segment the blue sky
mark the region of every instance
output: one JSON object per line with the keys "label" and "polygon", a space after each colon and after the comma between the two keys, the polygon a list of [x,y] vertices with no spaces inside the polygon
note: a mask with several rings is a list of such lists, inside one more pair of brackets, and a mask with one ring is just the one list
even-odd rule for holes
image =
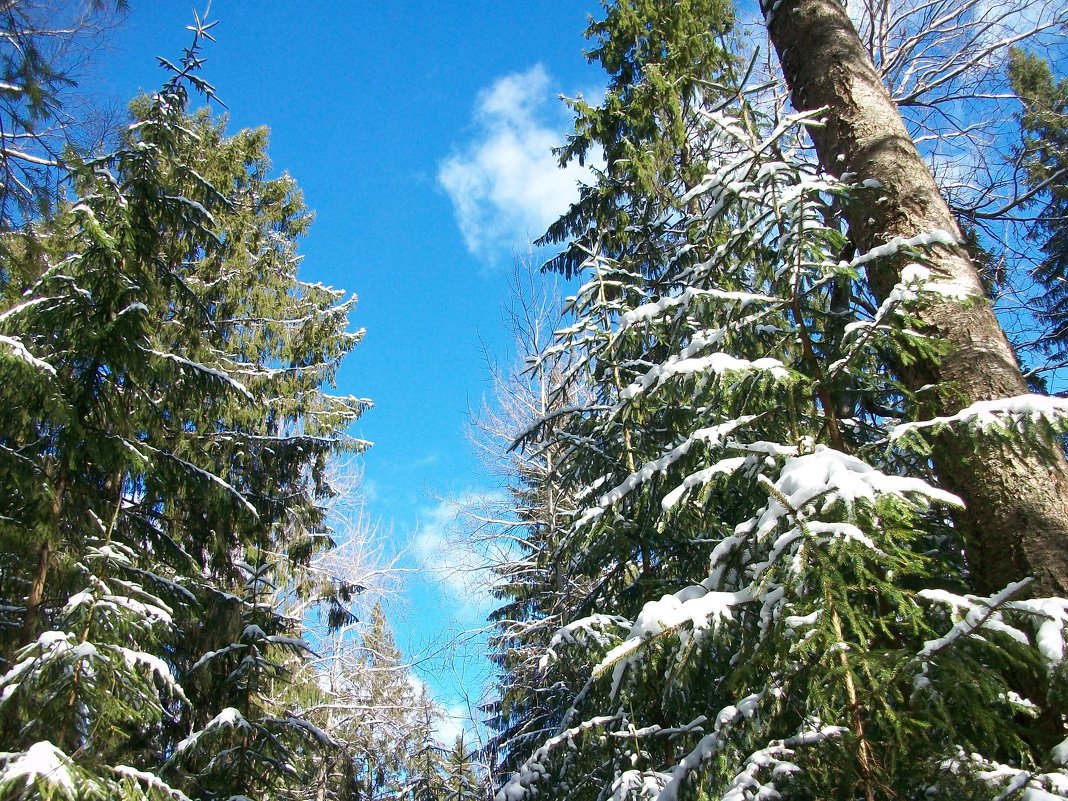
{"label": "blue sky", "polygon": [[[493,491],[496,482],[483,472],[465,434],[467,415],[490,389],[483,347],[507,361],[511,345],[502,323],[513,259],[573,198],[578,174],[556,171],[548,148],[563,141],[570,117],[557,95],[596,91],[601,76],[582,56],[587,13],[598,11],[594,2],[469,0],[462,3],[386,2],[295,3],[272,0],[214,0],[208,18],[218,20],[203,72],[227,107],[231,130],[264,124],[272,130],[270,152],[275,169],[295,176],[317,220],[303,245],[303,278],[345,288],[360,296],[354,321],[367,335],[341,370],[338,391],[370,397],[376,404],[353,432],[376,443],[362,460],[369,513],[391,537],[388,551],[412,543],[406,566],[461,553],[447,538],[451,514],[440,500]],[[188,41],[193,8],[186,0],[134,2],[124,24],[111,34],[87,89],[121,108],[138,90],[153,91],[165,78],[154,57],[178,58]],[[484,613],[476,588],[462,586],[440,573],[405,573],[410,593],[391,604],[399,641],[419,652],[441,632],[476,624]],[[462,667],[425,676],[446,703],[456,705],[455,688],[484,669],[476,660],[474,672],[461,680]]]}

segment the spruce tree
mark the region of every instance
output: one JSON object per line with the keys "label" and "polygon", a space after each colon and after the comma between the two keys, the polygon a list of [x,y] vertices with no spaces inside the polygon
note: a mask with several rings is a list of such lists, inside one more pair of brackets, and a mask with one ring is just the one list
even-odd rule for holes
{"label": "spruce tree", "polygon": [[440,797],[441,801],[484,801],[487,797],[487,784],[479,779],[472,753],[467,748],[462,733],[457,738],[452,748],[446,756],[443,766],[444,782],[442,792]]}
{"label": "spruce tree", "polygon": [[599,432],[603,446],[587,447],[588,434],[572,428],[578,410],[612,403],[629,381],[631,352],[600,351],[592,370],[590,353],[604,344],[604,327],[627,302],[630,288],[647,280],[667,293],[676,276],[703,256],[700,250],[686,246],[689,192],[704,173],[704,143],[696,133],[702,109],[721,92],[721,75],[733,66],[723,35],[733,22],[730,5],[714,0],[691,3],[625,2],[605,5],[605,20],[591,23],[586,34],[595,44],[586,57],[601,64],[610,77],[605,97],[597,107],[580,98],[569,102],[576,114],[575,132],[559,152],[561,163],[603,155],[605,164],[595,185],[581,189],[580,200],[549,229],[542,242],[565,244],[547,266],[570,277],[599,256],[629,266],[623,271],[600,271],[572,306],[594,304],[598,308],[589,315],[581,314],[568,342],[552,344],[545,352],[532,354],[546,392],[541,421],[523,421],[525,457],[531,466],[547,466],[547,476],[520,465],[519,518],[528,528],[520,544],[525,557],[508,566],[499,592],[514,599],[497,612],[502,664],[509,672],[494,724],[500,732],[493,743],[502,768],[514,768],[517,757],[560,725],[564,711],[583,689],[583,661],[544,659],[551,637],[599,609],[607,611],[601,623],[611,629],[621,615],[637,611],[652,582],[667,587],[673,570],[657,551],[657,533],[637,522],[624,529],[599,528],[574,537],[561,537],[560,528],[611,464],[633,470],[642,462],[642,427],[622,418],[614,421],[615,430]]}
{"label": "spruce tree", "polygon": [[1027,184],[1042,204],[1033,232],[1040,245],[1043,256],[1035,271],[1035,276],[1046,290],[1040,315],[1044,323],[1040,346],[1054,359],[1062,360],[1066,353],[1065,344],[1068,340],[1068,293],[1065,289],[1065,277],[1068,273],[1068,140],[1068,79],[1054,80],[1049,64],[1036,56],[1017,49],[1012,52],[1008,69],[1013,88],[1023,105],[1020,122],[1023,139],[1020,156],[1025,167]]}
{"label": "spruce tree", "polygon": [[[940,443],[986,441],[1024,454],[1065,430],[1063,403],[1038,396],[992,400],[932,419],[927,391],[910,382],[909,365],[938,362],[947,345],[918,326],[925,311],[959,291],[937,272],[949,235],[927,230],[883,246],[855,249],[841,211],[878,187],[871,178],[837,177],[806,156],[808,130],[822,125],[815,112],[781,116],[737,80],[727,64],[716,88],[688,123],[708,162],[696,185],[662,185],[665,206],[680,210],[679,241],[655,261],[622,249],[586,249],[586,282],[569,305],[574,318],[548,351],[566,351],[597,397],[553,416],[553,440],[565,453],[553,477],[578,506],[553,535],[554,560],[591,583],[578,616],[556,634],[543,658],[587,677],[557,728],[503,786],[499,798],[839,798],[1068,796],[1064,735],[1066,599],[1030,598],[1027,578],[982,593],[954,515],[963,503],[931,472],[930,453]],[[892,288],[875,291],[864,277],[904,264]],[[650,275],[650,263],[679,266]]]}
{"label": "spruce tree", "polygon": [[[498,665],[497,696],[485,709],[493,735],[484,749],[500,778],[508,775],[539,742],[554,731],[581,684],[581,677],[556,665],[547,672],[541,660],[554,633],[574,619],[576,602],[586,594],[582,581],[574,581],[556,557],[555,533],[574,505],[552,476],[563,451],[551,436],[553,416],[580,402],[584,394],[565,358],[543,354],[553,330],[561,324],[559,313],[560,296],[531,275],[518,272],[525,267],[517,264],[510,322],[518,353],[516,371],[494,371],[495,395],[474,422],[476,439],[508,486],[508,496],[492,515],[499,529],[494,533],[508,541],[502,561],[494,567],[497,578],[493,590],[502,603],[490,616],[495,631],[490,640],[491,658]],[[512,447],[524,432],[529,432],[522,448]]]}
{"label": "spruce tree", "polygon": [[[228,138],[207,113],[187,114],[190,89],[211,95],[211,87],[196,74],[207,26],[198,26],[194,43],[159,94],[138,101],[119,150],[107,158],[73,161],[74,199],[12,240],[11,258],[0,285],[0,399],[7,411],[0,426],[0,594],[5,625],[0,636],[0,798],[173,798],[296,793],[303,764],[287,755],[323,743],[315,729],[281,709],[264,706],[264,682],[284,681],[284,663],[300,652],[300,623],[283,616],[267,577],[295,592],[324,591],[303,581],[303,565],[330,542],[322,505],[330,492],[325,470],[331,456],[364,447],[343,433],[367,403],[322,391],[359,337],[345,330],[353,299],[297,278],[295,243],[309,221],[291,178],[268,179],[264,131]],[[226,763],[242,766],[223,782],[218,773]],[[255,760],[274,761],[271,769],[251,769]],[[330,588],[338,604],[346,587]]]}
{"label": "spruce tree", "polygon": [[678,250],[681,239],[679,198],[702,177],[705,161],[694,128],[695,114],[711,95],[717,94],[716,79],[730,56],[722,39],[733,23],[733,8],[723,0],[694,0],[671,4],[650,0],[604,1],[605,20],[592,20],[585,34],[596,45],[586,53],[587,60],[601,64],[610,78],[603,101],[595,107],[581,97],[567,101],[575,113],[575,130],[558,153],[561,164],[594,162],[602,155],[605,165],[595,184],[580,187],[580,198],[544,235],[539,244],[558,244],[564,247],[546,266],[569,277],[580,272],[591,247],[622,254],[646,275],[659,275],[673,268],[662,260],[670,253],[674,262],[691,258]]}
{"label": "spruce tree", "polygon": [[441,787],[441,753],[434,736],[441,713],[404,660],[381,603],[374,602],[367,617],[339,631],[329,653],[322,653],[302,675],[305,686],[298,688],[306,718],[335,743],[337,749],[329,754],[327,770],[334,773],[325,789],[323,798],[387,799],[401,797],[437,797]]}

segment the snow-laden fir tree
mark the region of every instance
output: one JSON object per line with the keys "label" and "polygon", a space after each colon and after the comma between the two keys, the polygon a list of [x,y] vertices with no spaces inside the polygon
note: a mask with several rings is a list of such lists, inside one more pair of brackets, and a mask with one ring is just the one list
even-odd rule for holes
{"label": "snow-laden fir tree", "polygon": [[425,686],[415,681],[410,665],[406,664],[381,605],[377,603],[372,609],[369,627],[360,639],[364,666],[362,674],[351,675],[362,705],[353,709],[351,721],[357,781],[363,786],[362,798],[376,799],[425,793],[426,789],[437,786],[440,755],[433,738],[433,729],[439,713],[431,702]]}
{"label": "snow-laden fir tree", "polygon": [[487,801],[492,795],[492,789],[485,776],[480,777],[475,755],[465,743],[465,738],[463,734],[457,737],[453,746],[447,753],[442,767],[443,781],[441,801]]}
{"label": "snow-laden fir tree", "polygon": [[[676,201],[704,174],[698,140],[692,135],[700,85],[707,84],[726,56],[720,35],[730,24],[730,7],[716,0],[693,4],[623,3],[608,8],[605,21],[592,23],[586,34],[597,41],[588,58],[601,63],[612,76],[604,102],[596,108],[581,98],[571,101],[576,113],[576,129],[560,158],[596,161],[602,152],[607,163],[596,186],[582,188],[579,202],[549,230],[544,241],[566,244],[551,266],[566,275],[577,273],[594,246],[622,254],[646,275],[658,275],[676,268],[662,260],[688,259],[693,253],[677,250],[685,232],[671,222],[681,212]],[[582,687],[582,671],[566,660],[550,665],[539,662],[554,631],[616,601],[597,561],[603,551],[590,550],[588,572],[568,564],[557,538],[562,522],[575,511],[581,482],[560,483],[555,476],[574,443],[568,439],[566,411],[592,401],[584,385],[588,378],[571,352],[557,348],[543,356],[500,402],[505,409],[517,407],[511,397],[530,397],[511,418],[507,445],[525,431],[523,448],[511,448],[520,535],[515,536],[517,559],[502,566],[498,592],[507,602],[493,616],[500,635],[494,642],[504,677],[491,725],[498,731],[492,744],[499,770],[511,771],[535,743],[559,726],[562,713]],[[524,358],[537,357],[547,343],[518,336]],[[594,381],[621,381],[617,366],[605,363]],[[597,288],[607,301],[617,289],[606,279]],[[629,430],[616,433],[631,447]],[[653,146],[636,147],[659,133]],[[659,60],[653,68],[645,69],[649,59]],[[625,547],[643,548],[638,539]]]}
{"label": "snow-laden fir tree", "polygon": [[[542,660],[548,672],[559,662],[588,676],[557,732],[533,752],[502,788],[499,798],[742,798],[1068,797],[1064,641],[1068,600],[1035,597],[1025,576],[982,594],[955,518],[962,500],[942,487],[929,459],[933,446],[1000,448],[1009,453],[1037,453],[1065,428],[1063,403],[1041,396],[994,398],[933,418],[932,387],[913,385],[909,368],[942,359],[947,345],[919,328],[932,305],[985,303],[939,275],[938,248],[954,244],[954,232],[935,229],[857,250],[841,211],[880,190],[877,178],[832,177],[804,147],[820,113],[764,114],[725,64],[694,104],[687,136],[707,159],[703,177],[691,186],[660,183],[658,229],[673,231],[673,250],[653,260],[618,245],[618,230],[576,230],[588,280],[570,304],[574,319],[547,354],[566,350],[597,398],[554,418],[553,438],[565,453],[554,474],[562,492],[579,505],[554,535],[554,560],[591,587],[578,616],[560,630]],[[875,295],[865,276],[897,269],[900,279],[883,295]]]}
{"label": "snow-laden fir tree", "polygon": [[265,684],[284,681],[286,661],[298,658],[300,621],[285,618],[263,582],[282,580],[299,592],[325,592],[341,606],[351,587],[306,586],[301,565],[330,542],[321,504],[330,494],[325,465],[334,454],[364,447],[343,433],[367,402],[322,391],[359,336],[346,331],[353,298],[297,277],[296,241],[310,221],[291,178],[268,179],[264,131],[248,131],[229,138],[206,113],[187,114],[188,90],[212,91],[196,73],[204,27],[198,26],[193,45],[160,93],[133,104],[134,119],[113,156],[73,164],[74,200],[10,240],[0,288],[0,486],[0,798],[138,798],[301,797],[313,749],[327,744],[313,726],[266,702]]}
{"label": "snow-laden fir tree", "polygon": [[246,587],[236,605],[241,614],[236,620],[241,631],[229,644],[204,654],[189,668],[187,685],[195,683],[201,692],[200,708],[213,711],[223,706],[214,716],[175,745],[165,765],[166,776],[181,777],[176,782],[195,798],[267,797],[301,799],[327,797],[333,776],[323,773],[320,766],[337,758],[342,746],[295,709],[278,703],[278,685],[285,686],[309,648],[302,639],[294,636],[294,622],[279,614],[276,603],[277,581],[272,563],[263,561],[257,564],[237,563],[246,577]]}

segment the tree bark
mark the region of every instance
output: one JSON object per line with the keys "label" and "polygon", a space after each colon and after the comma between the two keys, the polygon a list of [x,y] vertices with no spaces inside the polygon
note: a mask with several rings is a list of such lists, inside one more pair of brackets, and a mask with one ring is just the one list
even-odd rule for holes
{"label": "tree bark", "polygon": [[[33,641],[37,635],[44,596],[44,592],[53,553],[52,542],[47,537],[41,545],[38,555],[38,564],[33,577],[27,599],[27,606],[23,624],[21,645],[26,645]],[[58,541],[66,490],[66,480],[62,476],[53,486],[53,500],[51,513],[52,530]]]}
{"label": "tree bark", "polygon": [[[862,253],[897,238],[944,230],[960,241],[960,231],[844,9],[837,0],[762,0],[766,23],[797,110],[825,109],[825,125],[809,128],[821,165],[833,175],[854,174],[856,183],[873,178],[880,188],[860,190],[845,208],[850,237]],[[992,592],[1026,576],[1034,576],[1033,595],[1068,595],[1068,466],[1058,442],[1047,439],[1010,450],[991,435],[962,436],[945,433],[935,445],[934,464],[942,484],[963,499],[967,508],[957,516],[957,526],[964,536],[972,582],[979,591]],[[949,415],[975,402],[1016,396],[1029,392],[1013,352],[991,308],[974,265],[961,246],[935,246],[929,256],[934,280],[950,283],[971,296],[965,302],[944,297],[917,310],[925,334],[947,343],[949,350],[937,363],[926,360],[901,371],[908,387],[930,401],[929,412]],[[885,259],[868,266],[868,282],[881,303],[899,280],[904,259]]]}
{"label": "tree bark", "polygon": [[33,641],[36,636],[40,618],[40,608],[43,602],[44,590],[52,554],[50,542],[46,540],[41,546],[38,555],[38,564],[31,582],[23,624],[21,645],[26,645]]}

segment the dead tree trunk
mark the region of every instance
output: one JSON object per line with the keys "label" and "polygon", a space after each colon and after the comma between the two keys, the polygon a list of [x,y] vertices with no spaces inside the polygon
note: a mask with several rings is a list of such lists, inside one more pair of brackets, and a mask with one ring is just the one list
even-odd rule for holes
{"label": "dead tree trunk", "polygon": [[[960,240],[960,231],[839,0],[762,0],[769,32],[797,110],[825,109],[826,125],[810,130],[821,165],[832,174],[854,173],[858,182],[874,178],[880,188],[860,191],[844,210],[850,237],[862,252],[900,237],[945,230]],[[1068,466],[1058,443],[1050,441],[1010,451],[990,436],[945,436],[937,443],[933,461],[943,485],[967,503],[957,522],[965,538],[973,584],[982,591],[993,591],[1025,576],[1034,576],[1034,595],[1068,595]],[[937,246],[930,255],[933,277],[963,289],[972,297],[963,302],[947,298],[926,305],[918,312],[926,333],[948,344],[950,351],[936,363],[924,362],[902,371],[909,388],[930,397],[930,411],[949,415],[975,402],[1021,395],[1029,391],[1011,348],[988,302],[976,269],[963,248]],[[903,262],[890,259],[868,268],[868,280],[876,297],[883,301],[899,279]]]}

